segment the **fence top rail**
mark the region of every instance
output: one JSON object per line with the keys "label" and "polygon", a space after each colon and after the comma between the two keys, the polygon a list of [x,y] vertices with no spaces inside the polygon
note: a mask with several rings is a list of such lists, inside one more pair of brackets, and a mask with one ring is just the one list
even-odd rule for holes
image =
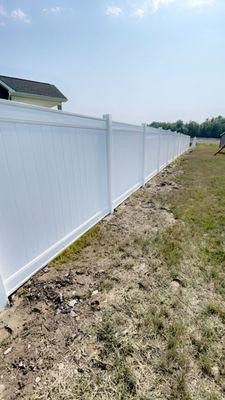
{"label": "fence top rail", "polygon": [[125,133],[136,134],[140,135],[138,134],[142,134],[142,130],[138,131],[137,129],[133,129],[117,128],[113,128],[113,132],[120,132]]}
{"label": "fence top rail", "polygon": [[128,123],[115,121],[112,121],[112,124],[117,127],[118,125],[118,127],[121,126],[129,128],[129,127],[132,128],[137,128],[141,130],[142,130],[142,125]]}
{"label": "fence top rail", "polygon": [[149,134],[158,134],[162,131],[158,128],[156,128],[149,126],[147,126],[146,133]]}
{"label": "fence top rail", "polygon": [[23,103],[12,101],[0,99],[0,106],[2,105],[14,107],[18,107],[23,109],[27,109],[36,110],[48,113],[55,113],[59,115],[66,116],[77,117],[86,119],[86,118],[98,121],[104,121],[103,118],[90,116],[88,115],[78,114],[66,111],[51,109],[50,108],[33,105]]}
{"label": "fence top rail", "polygon": [[[90,129],[104,131],[107,129],[106,119],[102,118],[99,118],[87,115],[73,113],[65,111],[51,109],[44,107],[0,99],[0,122],[7,123],[13,122],[20,124],[55,126],[58,127],[68,127],[73,128]],[[113,131],[121,131],[129,133],[143,133],[143,125],[134,124],[116,121],[112,121],[112,125]],[[148,135],[161,133],[168,136],[189,137],[189,136],[185,134],[154,127],[147,126],[146,132]],[[13,109],[13,108],[20,112],[12,118],[6,114],[10,114],[10,112],[5,114],[5,110]],[[21,116],[20,111],[27,110],[30,117]],[[37,117],[33,119],[33,112],[37,111],[41,113]],[[95,126],[91,126],[91,121],[95,122]],[[43,112],[46,117],[43,120]],[[54,120],[56,116],[58,120]],[[4,116],[1,115],[4,111]],[[76,122],[75,118],[79,119]],[[40,115],[42,118],[38,119]]]}
{"label": "fence top rail", "polygon": [[13,123],[23,125],[37,125],[42,126],[57,127],[55,128],[59,127],[82,129],[91,130],[102,131],[106,131],[106,127],[99,127],[93,126],[83,125],[68,123],[64,123],[47,121],[35,120],[21,119],[2,117],[0,115],[0,122],[5,123]]}

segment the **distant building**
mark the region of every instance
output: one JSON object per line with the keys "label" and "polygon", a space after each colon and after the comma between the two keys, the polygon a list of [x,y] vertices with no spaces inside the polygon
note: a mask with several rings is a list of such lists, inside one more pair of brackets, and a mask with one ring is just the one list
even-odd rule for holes
{"label": "distant building", "polygon": [[41,106],[48,107],[57,107],[58,109],[62,109],[62,103],[67,101],[67,99],[53,84],[39,82],[17,78],[4,76],[0,76],[0,99],[11,100],[24,103]]}

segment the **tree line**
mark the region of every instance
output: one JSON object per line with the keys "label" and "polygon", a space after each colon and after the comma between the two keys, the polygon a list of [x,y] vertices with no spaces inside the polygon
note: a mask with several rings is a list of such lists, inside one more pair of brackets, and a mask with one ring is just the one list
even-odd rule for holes
{"label": "tree line", "polygon": [[149,125],[156,128],[162,128],[168,130],[175,131],[190,135],[192,137],[196,136],[197,137],[205,137],[218,138],[221,134],[225,132],[225,118],[219,115],[218,117],[207,119],[202,123],[194,122],[196,121],[191,121],[186,123],[181,120],[174,122],[158,122],[154,121]]}

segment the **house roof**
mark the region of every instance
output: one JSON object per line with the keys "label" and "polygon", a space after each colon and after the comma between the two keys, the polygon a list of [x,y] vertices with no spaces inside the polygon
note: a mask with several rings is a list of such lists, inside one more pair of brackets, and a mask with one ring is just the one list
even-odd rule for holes
{"label": "house roof", "polygon": [[0,75],[0,84],[1,84],[10,91],[17,93],[22,93],[30,95],[44,96],[49,98],[61,99],[62,101],[66,101],[67,99],[54,85],[47,83],[33,81],[24,79],[5,76]]}

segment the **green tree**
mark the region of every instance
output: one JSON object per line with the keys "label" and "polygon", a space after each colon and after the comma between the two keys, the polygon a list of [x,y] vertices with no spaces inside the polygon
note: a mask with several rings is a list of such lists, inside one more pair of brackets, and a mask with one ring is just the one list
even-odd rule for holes
{"label": "green tree", "polygon": [[221,116],[216,117],[209,119],[207,119],[202,123],[199,124],[198,122],[192,121],[185,123],[181,120],[174,122],[162,122],[154,121],[149,125],[156,128],[162,128],[166,130],[170,130],[187,134],[193,137],[195,136],[200,137],[211,137],[218,138],[225,130],[225,118]]}

